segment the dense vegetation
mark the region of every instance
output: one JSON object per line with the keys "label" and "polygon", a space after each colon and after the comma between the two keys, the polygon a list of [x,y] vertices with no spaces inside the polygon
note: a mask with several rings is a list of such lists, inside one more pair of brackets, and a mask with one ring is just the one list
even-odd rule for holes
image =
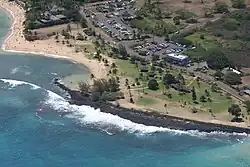
{"label": "dense vegetation", "polygon": [[[231,64],[238,67],[243,67],[241,66],[249,67],[250,65],[249,48],[250,50],[250,28],[249,30],[250,22],[250,9],[246,9],[242,9],[234,11],[225,15],[220,19],[212,23],[207,25],[204,29],[199,32],[197,32],[193,35],[188,36],[185,38],[191,41],[197,46],[196,50],[186,52],[192,57],[197,59],[198,58],[207,60],[211,68],[220,69]],[[199,34],[201,35],[194,35]]]}

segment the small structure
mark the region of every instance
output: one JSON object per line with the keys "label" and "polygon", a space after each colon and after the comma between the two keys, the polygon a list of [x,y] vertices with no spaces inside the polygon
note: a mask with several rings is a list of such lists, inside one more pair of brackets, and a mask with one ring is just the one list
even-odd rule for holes
{"label": "small structure", "polygon": [[167,61],[172,62],[170,63],[178,64],[184,66],[188,65],[189,61],[189,57],[186,55],[182,55],[180,54],[178,55],[174,53],[170,53],[172,54],[168,54],[167,57]]}
{"label": "small structure", "polygon": [[148,72],[149,71],[147,65],[140,65],[139,68],[140,68],[140,72]]}
{"label": "small structure", "polygon": [[248,90],[243,90],[243,91],[246,95],[250,96],[250,90],[246,89]]}
{"label": "small structure", "polygon": [[239,75],[241,74],[241,72],[230,67],[226,67],[228,68],[225,68],[221,71],[224,75],[229,72],[233,72]]}

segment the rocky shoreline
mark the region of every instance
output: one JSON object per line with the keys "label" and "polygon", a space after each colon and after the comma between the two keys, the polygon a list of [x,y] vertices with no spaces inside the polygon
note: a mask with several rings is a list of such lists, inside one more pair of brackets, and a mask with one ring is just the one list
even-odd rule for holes
{"label": "rocky shoreline", "polygon": [[197,130],[203,132],[211,132],[218,131],[230,133],[245,133],[250,134],[250,128],[246,128],[226,125],[211,123],[202,122],[168,115],[164,115],[156,112],[148,112],[140,110],[130,109],[114,105],[110,103],[104,102],[95,102],[91,100],[88,96],[84,96],[78,91],[72,90],[61,83],[55,78],[54,84],[63,90],[67,92],[70,96],[69,102],[72,104],[81,105],[87,105],[96,108],[100,108],[101,112],[108,113],[115,115],[117,115],[122,118],[130,120],[133,122],[150,126],[154,126],[168,128],[178,130]]}

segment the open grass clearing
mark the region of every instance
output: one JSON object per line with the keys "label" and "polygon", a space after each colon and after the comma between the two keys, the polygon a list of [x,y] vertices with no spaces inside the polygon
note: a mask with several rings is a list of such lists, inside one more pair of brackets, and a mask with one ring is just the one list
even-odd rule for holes
{"label": "open grass clearing", "polygon": [[[193,34],[186,37],[184,37],[188,40],[192,41],[192,43],[205,49],[205,50],[218,47],[219,44],[218,43],[215,36],[209,34],[205,32],[197,32]],[[202,35],[205,38],[203,39],[202,40]]]}
{"label": "open grass clearing", "polygon": [[157,100],[156,100],[152,97],[147,96],[143,96],[141,97],[136,100],[136,104],[141,105],[148,106],[153,105],[157,103]]}
{"label": "open grass clearing", "polygon": [[138,69],[135,64],[130,63],[130,61],[128,60],[124,60],[116,59],[116,64],[118,67],[121,73],[125,73],[125,76],[133,78],[137,78],[139,77],[139,73]]}

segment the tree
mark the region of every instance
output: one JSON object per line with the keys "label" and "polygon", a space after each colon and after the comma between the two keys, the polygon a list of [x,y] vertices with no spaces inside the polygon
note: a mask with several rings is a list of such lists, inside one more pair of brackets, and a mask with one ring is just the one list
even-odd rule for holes
{"label": "tree", "polygon": [[175,17],[174,16],[173,21],[175,25],[180,25],[180,21],[179,17]]}
{"label": "tree", "polygon": [[208,90],[206,88],[205,91],[205,95],[208,97],[210,97],[210,94]]}
{"label": "tree", "polygon": [[112,71],[113,74],[116,75],[118,71],[117,68],[114,68]]}
{"label": "tree", "polygon": [[215,72],[214,75],[215,79],[220,80],[222,80],[224,75],[220,70],[219,70]]}
{"label": "tree", "polygon": [[206,38],[205,37],[204,34],[201,34],[200,36],[200,40],[201,38],[202,40]]}
{"label": "tree", "polygon": [[205,12],[204,15],[206,18],[210,18],[214,17],[213,12],[210,8],[205,8]]}
{"label": "tree", "polygon": [[182,73],[179,73],[176,78],[176,79],[180,84],[185,85],[185,78],[180,74]]}
{"label": "tree", "polygon": [[214,82],[211,87],[211,91],[213,92],[217,92],[217,86]]}
{"label": "tree", "polygon": [[159,89],[159,85],[157,81],[158,80],[152,79],[150,80],[149,80],[148,84],[148,88],[151,90],[158,90]]}
{"label": "tree", "polygon": [[196,92],[194,86],[192,89],[192,99],[195,103],[197,99],[197,97]]}
{"label": "tree", "polygon": [[78,85],[79,88],[81,93],[86,94],[84,93],[89,93],[91,90],[91,86],[85,82],[79,82]]}
{"label": "tree", "polygon": [[224,2],[219,1],[215,3],[214,8],[214,12],[217,13],[226,13],[230,10],[228,10],[228,5]]}
{"label": "tree", "polygon": [[244,101],[245,106],[247,110],[247,113],[250,114],[250,101]]}
{"label": "tree", "polygon": [[95,78],[94,74],[91,74],[90,77],[91,79]]}
{"label": "tree", "polygon": [[125,86],[128,87],[129,85],[128,81],[129,81],[126,77],[125,82]]}
{"label": "tree", "polygon": [[231,104],[228,109],[228,112],[235,117],[235,120],[239,120],[239,116],[240,117],[242,113],[241,114],[241,110],[239,106],[240,105],[235,104]]}
{"label": "tree", "polygon": [[205,61],[206,60],[209,67],[213,69],[218,69],[220,70],[226,67],[231,66],[231,64],[232,64],[228,58],[221,50],[217,48],[212,48],[214,49],[210,49],[205,52],[207,52],[207,56],[205,57]]}
{"label": "tree", "polygon": [[111,68],[116,68],[116,64],[114,63],[112,63],[111,66]]}
{"label": "tree", "polygon": [[239,8],[237,9],[245,8],[246,7],[245,0],[231,0],[232,6],[234,8]]}
{"label": "tree", "polygon": [[175,78],[172,74],[167,73],[167,74],[164,75],[163,80],[164,84],[167,85],[173,84],[177,82]]}
{"label": "tree", "polygon": [[121,55],[123,59],[126,59],[128,56],[128,54],[125,46],[121,44],[119,44],[118,47],[118,51],[120,55]]}
{"label": "tree", "polygon": [[241,80],[241,76],[238,74],[234,72],[230,71],[226,73],[224,77],[224,81],[229,84],[232,85],[238,85],[242,83]]}
{"label": "tree", "polygon": [[200,102],[206,102],[206,98],[203,94],[201,97],[200,95]]}
{"label": "tree", "polygon": [[72,28],[71,30],[71,25],[69,24],[68,23],[66,31],[69,32],[71,32]]}
{"label": "tree", "polygon": [[167,35],[165,35],[165,39],[163,40],[167,41],[170,41],[170,37],[167,33]]}
{"label": "tree", "polygon": [[80,24],[82,28],[87,28],[88,27],[87,22],[88,21],[84,18],[83,17],[80,21]]}

